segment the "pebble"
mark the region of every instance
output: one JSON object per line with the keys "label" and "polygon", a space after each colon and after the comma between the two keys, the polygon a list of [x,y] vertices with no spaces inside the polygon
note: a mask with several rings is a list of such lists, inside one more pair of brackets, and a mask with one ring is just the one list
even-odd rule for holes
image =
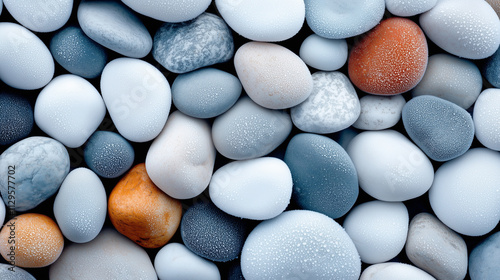
{"label": "pebble", "polygon": [[[496,88],[500,88],[500,47],[493,55],[486,60],[483,72],[486,79],[489,82]],[[500,3],[499,6],[500,7]]]}
{"label": "pebble", "polygon": [[26,90],[32,90],[41,88],[51,81],[53,77],[55,69],[54,61],[49,50],[42,40],[26,28],[18,24],[7,22],[0,22],[0,80],[11,87]]}
{"label": "pebble", "polygon": [[333,219],[336,219],[345,215],[353,206],[359,194],[358,179],[356,170],[352,161],[345,150],[336,142],[325,136],[306,133],[301,133],[296,135],[290,140],[285,153],[284,160],[290,169],[293,181],[293,199],[301,209],[312,210],[326,215]]}
{"label": "pebble", "polygon": [[409,280],[437,280],[426,272],[414,266],[404,263],[388,262],[386,263],[382,263],[374,264],[366,268],[361,275],[360,280],[398,280],[402,279]]}
{"label": "pebble", "polygon": [[55,194],[66,176],[69,172],[70,164],[70,159],[66,148],[59,142],[51,138],[40,136],[33,136],[24,139],[14,144],[4,151],[0,156],[0,178],[8,178],[8,176],[14,174],[16,192],[14,204],[9,201],[8,195],[9,185],[7,180],[0,180],[0,190],[5,203],[10,208],[14,206],[16,211],[26,211],[32,209],[45,200]]}
{"label": "pebble", "polygon": [[[12,271],[12,266],[4,263],[0,263],[0,278],[4,280],[37,280],[30,273],[23,269],[19,267],[15,267]],[[0,3],[1,5],[1,0]]]}
{"label": "pebble", "polygon": [[424,75],[428,60],[428,51],[427,42],[424,34],[418,25],[409,19],[393,17],[384,20],[373,29],[368,32],[366,36],[356,43],[351,51],[348,62],[348,72],[352,83],[362,90],[368,93],[380,95],[394,95],[403,93],[412,89],[418,84]]}
{"label": "pebble", "polygon": [[103,98],[111,118],[119,133],[128,140],[135,142],[145,142],[150,141],[157,137],[165,125],[171,106],[171,92],[169,83],[165,77],[156,67],[145,61],[132,58],[117,58],[106,65],[103,71],[100,82],[101,90]]}
{"label": "pebble", "polygon": [[[0,203],[0,224],[3,225],[4,225],[5,220],[6,216],[6,207],[4,203]],[[9,210],[11,210],[10,208]]]}
{"label": "pebble", "polygon": [[160,134],[152,143],[147,153],[145,162],[148,175],[155,184],[163,191],[170,196],[177,199],[189,199],[198,196],[207,188],[211,178],[215,163],[216,151],[212,141],[210,127],[206,121],[187,116],[178,111],[174,111],[170,116],[164,128]]}
{"label": "pebble", "polygon": [[249,98],[245,96],[240,99],[233,107],[223,114],[219,116],[214,120],[212,128],[212,138],[217,151],[226,158],[237,160],[251,159],[267,155],[284,142],[291,132],[293,125],[289,114],[281,110],[273,110],[267,109],[256,104]]}
{"label": "pebble", "polygon": [[405,248],[406,254],[412,263],[431,274],[438,279],[460,280],[465,278],[467,273],[468,255],[466,243],[461,236],[450,229],[435,217],[427,213],[420,213],[414,217],[411,221]]}
{"label": "pebble", "polygon": [[409,136],[413,141],[430,159],[441,162],[447,161],[455,158],[463,154],[470,148],[474,138],[474,124],[471,116],[466,110],[451,102],[431,95],[424,95],[413,98],[407,102],[403,109],[402,118],[405,129]]}
{"label": "pebble", "polygon": [[50,266],[49,275],[50,279],[58,280],[69,279],[79,279],[83,280],[102,279],[134,279],[153,280],[158,279],[154,268],[149,256],[145,250],[114,230],[106,227],[95,239],[90,242],[81,244],[74,243],[67,246],[59,258],[54,264]]}
{"label": "pebble", "polygon": [[195,254],[184,246],[183,244],[177,243],[169,243],[159,250],[154,259],[154,266],[159,279],[162,280],[174,279],[181,280],[201,279],[210,280],[220,280],[221,276],[218,267],[213,263]]}
{"label": "pebble", "polygon": [[425,73],[421,81],[412,91],[412,96],[431,95],[436,96],[454,103],[467,110],[476,100],[481,91],[483,85],[481,73],[476,65],[471,61],[442,53],[444,54],[435,54],[429,57],[428,65]]}
{"label": "pebble", "polygon": [[307,65],[302,61],[298,55],[286,48],[273,43],[253,42],[248,42],[241,46],[237,51],[234,57],[234,63],[236,71],[245,91],[252,100],[263,107],[271,109],[283,109],[290,108],[297,105],[306,100],[313,90],[313,81]]}
{"label": "pebble", "polygon": [[486,0],[486,1],[494,10],[499,17],[500,19],[500,2],[499,2],[495,0]]}
{"label": "pebble", "polygon": [[84,148],[84,158],[87,165],[90,169],[98,175],[104,178],[116,178],[122,175],[131,168],[135,158],[135,153],[131,144],[119,134],[109,131],[95,131],[89,139]]}
{"label": "pebble", "polygon": [[215,0],[216,7],[223,18],[232,29],[240,35],[250,40],[272,42],[283,41],[291,38],[298,33],[304,23],[305,15],[305,5],[303,0],[257,0],[251,1]]}
{"label": "pebble", "polygon": [[227,262],[235,259],[240,255],[246,236],[246,221],[230,215],[217,208],[213,203],[207,202],[192,205],[183,215],[180,229],[183,242],[186,247],[193,252],[198,255],[209,260],[219,262]]}
{"label": "pebble", "polygon": [[66,146],[70,148],[74,148],[82,146],[103,121],[106,113],[106,108],[103,99],[95,87],[89,82],[82,77],[71,74],[64,74],[53,79],[39,94],[36,100],[34,111],[34,118],[37,125],[40,129]]}
{"label": "pebble", "polygon": [[390,128],[396,125],[401,118],[402,110],[406,103],[405,99],[402,95],[386,96],[366,95],[359,99],[360,105],[360,113],[359,118],[351,125],[355,128],[365,130],[382,130]]}
{"label": "pebble", "polygon": [[122,2],[136,12],[147,16],[163,22],[182,22],[194,19],[204,12],[209,6],[212,0],[170,0],[166,1],[158,0],[150,1],[152,0],[122,0]]}
{"label": "pebble", "polygon": [[34,121],[33,110],[31,105],[27,98],[20,94],[2,91],[0,94],[0,120],[2,124],[0,128],[0,145],[10,145],[27,137],[30,133],[33,127]]}
{"label": "pebble", "polygon": [[320,71],[312,74],[313,84],[313,88],[312,92],[306,100],[290,110],[293,123],[296,127],[305,132],[309,132],[323,134],[327,134],[340,131],[352,125],[358,119],[360,112],[360,103],[356,91],[346,75],[340,72],[326,72]]}
{"label": "pebble", "polygon": [[55,218],[64,236],[72,242],[83,243],[93,240],[100,232],[105,222],[107,211],[107,198],[105,189],[103,184],[97,175],[89,169],[81,167],[73,170],[68,174],[64,180],[54,201],[53,209]]}
{"label": "pebble", "polygon": [[482,59],[491,56],[498,48],[500,44],[500,22],[499,18],[493,9],[486,1],[478,0],[472,0],[444,1],[440,0],[433,8],[419,17],[419,22],[421,27],[429,39],[442,49],[451,54],[461,57],[471,59]]}
{"label": "pebble", "polygon": [[329,279],[358,279],[361,271],[361,262],[354,243],[341,226],[334,220],[322,214],[307,210],[292,210],[284,213],[275,218],[261,223],[255,227],[246,240],[243,249],[241,257],[241,266],[244,278],[248,280],[283,279],[314,279],[318,280]]}
{"label": "pebble", "polygon": [[5,7],[15,20],[27,28],[35,32],[52,32],[59,29],[64,26],[71,16],[73,5],[73,0],[54,0],[38,1],[34,2],[29,0],[3,0]]}
{"label": "pebble", "polygon": [[164,23],[157,31],[154,37],[153,58],[169,71],[175,73],[186,73],[204,67],[220,63],[226,62],[232,58],[234,53],[234,44],[231,31],[222,18],[210,13],[203,13],[195,19],[187,22],[177,23]]}
{"label": "pebble", "polygon": [[429,191],[429,198],[430,204],[435,214],[442,222],[453,230],[461,234],[471,236],[481,236],[493,230],[500,220],[500,181],[500,156],[498,152],[483,148],[472,148],[463,155],[457,158],[443,164],[437,169],[434,181]]}
{"label": "pebble", "polygon": [[498,261],[500,258],[500,232],[497,232],[485,239],[478,245],[473,249],[470,255],[469,262],[469,273],[472,280],[479,280],[496,279],[500,278],[500,268],[498,265]]}
{"label": "pebble", "polygon": [[424,153],[414,144],[410,140],[400,133],[394,130],[383,130],[381,131],[365,131],[360,133],[352,139],[347,148],[347,151],[353,162],[356,168],[360,187],[371,196],[377,199],[385,201],[403,201],[415,198],[420,196],[427,192],[431,186],[434,178],[434,172],[433,165]]}
{"label": "pebble", "polygon": [[231,215],[242,218],[256,220],[264,220],[274,218],[283,212],[289,204],[291,197],[293,184],[291,172],[286,163],[277,158],[269,157],[262,157],[253,159],[231,162],[219,168],[213,175],[209,187],[209,194],[211,199],[216,206],[225,212]]}
{"label": "pebble", "polygon": [[475,135],[481,144],[488,148],[496,151],[500,151],[500,140],[498,130],[500,126],[500,89],[490,88],[483,91],[479,96],[474,106],[473,118],[475,129]]}
{"label": "pebble", "polygon": [[83,0],[78,7],[77,16],[79,25],[87,36],[99,44],[109,49],[122,55],[134,58],[142,58],[149,54],[152,48],[153,41],[149,32],[137,15],[127,7],[117,0],[106,1],[102,0]]}
{"label": "pebble", "polygon": [[396,16],[405,17],[409,17],[417,15],[426,12],[431,9],[437,4],[438,0],[416,0],[412,1],[400,0],[386,0],[385,2],[386,8],[390,13]]}
{"label": "pebble", "polygon": [[322,37],[332,39],[342,39],[359,35],[366,32],[374,27],[382,20],[385,10],[385,0],[371,0],[351,1],[347,2],[342,0],[305,0],[306,14],[306,20],[308,25],[314,33]]}
{"label": "pebble", "polygon": [[[37,268],[49,266],[57,260],[63,251],[64,243],[64,239],[62,234],[56,223],[52,219],[45,215],[36,213],[28,213],[17,216],[8,221],[0,232],[0,253],[7,262],[13,261],[16,266],[27,268]],[[15,240],[14,250],[12,250],[13,244],[8,242],[8,240]],[[12,235],[11,231],[14,231],[14,239],[11,239]],[[15,255],[13,258],[12,253]]]}
{"label": "pebble", "polygon": [[110,219],[114,227],[121,233],[139,245],[146,248],[158,248],[166,244],[172,237],[177,230],[181,221],[182,211],[181,203],[177,200],[170,197],[156,187],[147,174],[145,164],[141,163],[132,168],[118,183],[113,189],[109,197],[108,211]]}
{"label": "pebble", "polygon": [[187,73],[178,75],[175,79],[172,85],[172,95],[173,103],[177,109],[187,115],[198,118],[212,118],[222,114],[228,110],[235,104],[242,92],[242,86],[238,78],[227,72],[213,68],[203,68]]}
{"label": "pebble", "polygon": [[339,69],[344,66],[347,61],[348,55],[348,46],[345,39],[330,39],[324,38],[315,34],[311,34],[301,44],[299,52],[300,58],[309,66],[322,71],[334,71]]}
{"label": "pebble", "polygon": [[50,50],[56,62],[57,62],[70,73],[89,79],[97,78],[101,73],[106,64],[108,55],[106,49],[85,35],[85,34],[81,28],[74,26],[69,26],[54,34],[50,42]]}

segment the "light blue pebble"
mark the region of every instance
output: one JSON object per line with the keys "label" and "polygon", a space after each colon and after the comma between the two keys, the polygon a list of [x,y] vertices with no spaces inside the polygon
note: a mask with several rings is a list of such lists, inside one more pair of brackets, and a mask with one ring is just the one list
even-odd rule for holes
{"label": "light blue pebble", "polygon": [[469,273],[472,280],[481,280],[500,279],[500,232],[497,232],[487,238],[474,248],[471,253],[469,257]]}
{"label": "light blue pebble", "polygon": [[35,280],[37,279],[30,274],[30,273],[23,269],[19,267],[14,267],[8,264],[2,263],[0,263],[0,279],[5,280]]}
{"label": "light blue pebble", "polygon": [[18,141],[28,136],[32,129],[33,128],[34,120],[33,110],[31,105],[27,99],[19,95],[11,93],[0,93],[0,145],[9,145]]}
{"label": "light blue pebble", "polygon": [[483,72],[485,77],[494,87],[499,88],[500,88],[500,47],[493,55],[486,60],[485,66]]}

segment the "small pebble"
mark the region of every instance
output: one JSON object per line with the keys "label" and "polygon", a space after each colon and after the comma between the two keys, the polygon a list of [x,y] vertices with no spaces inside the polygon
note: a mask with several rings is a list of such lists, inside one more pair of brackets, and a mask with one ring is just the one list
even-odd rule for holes
{"label": "small pebble", "polygon": [[496,232],[484,240],[472,250],[469,260],[469,273],[472,280],[477,280],[500,279],[500,266],[498,266],[498,261],[500,258],[500,232]]}
{"label": "small pebble", "polygon": [[37,279],[30,274],[30,273],[23,269],[19,267],[15,267],[13,270],[13,266],[9,264],[1,263],[0,266],[0,279],[7,280],[35,280]]}
{"label": "small pebble", "polygon": [[354,128],[366,130],[382,130],[390,128],[396,125],[401,118],[403,108],[406,103],[405,99],[402,95],[384,96],[367,95],[360,98],[360,106],[361,108],[359,118],[352,125]]}
{"label": "small pebble", "polygon": [[425,12],[429,10],[435,6],[438,0],[415,0],[411,1],[401,0],[385,0],[386,8],[389,12],[396,16],[405,17],[409,17],[417,15]]}
{"label": "small pebble", "polygon": [[51,32],[59,29],[64,26],[71,16],[73,5],[73,0],[57,0],[35,1],[35,2],[28,0],[3,0],[5,7],[15,20],[27,28],[35,32]]}
{"label": "small pebble", "polygon": [[491,88],[483,91],[479,96],[474,106],[473,118],[475,129],[475,136],[483,146],[496,151],[500,151],[500,139],[498,129],[500,126],[500,89]]}
{"label": "small pebble", "polygon": [[301,59],[308,65],[322,71],[334,71],[339,69],[344,66],[347,61],[348,55],[348,46],[345,39],[329,39],[321,37],[315,34],[311,34],[301,43],[299,54]]}
{"label": "small pebble", "polygon": [[168,1],[160,0],[122,0],[122,2],[138,13],[142,14],[163,22],[182,22],[191,20],[203,13],[209,6],[212,0],[166,0]]}
{"label": "small pebble", "polygon": [[404,263],[388,262],[386,263],[382,263],[374,264],[366,268],[361,275],[360,280],[399,280],[403,279],[408,280],[437,280],[426,272],[414,266]]}
{"label": "small pebble", "polygon": [[0,120],[2,124],[0,128],[0,145],[10,145],[27,137],[30,133],[33,127],[34,121],[33,109],[29,101],[25,97],[20,94],[1,91],[0,96]]}
{"label": "small pebble", "polygon": [[[483,72],[484,76],[487,80],[489,82],[496,88],[500,88],[500,47],[493,55],[486,60]],[[499,6],[500,8],[500,3]]]}

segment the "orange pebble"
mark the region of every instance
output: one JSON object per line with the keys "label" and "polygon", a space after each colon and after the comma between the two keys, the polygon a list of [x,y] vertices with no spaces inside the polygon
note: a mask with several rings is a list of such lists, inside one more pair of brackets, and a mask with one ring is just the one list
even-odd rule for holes
{"label": "orange pebble", "polygon": [[180,201],[170,197],[158,188],[150,179],[146,171],[145,164],[141,163],[132,168],[118,183],[112,191],[109,198],[108,209],[109,215],[112,223],[117,230],[139,245],[148,248],[157,248],[163,246],[169,241],[176,231],[180,223],[182,215],[182,207]]}
{"label": "orange pebble", "polygon": [[393,17],[382,21],[380,24],[370,31],[353,48],[350,54],[348,65],[348,71],[351,81],[360,89],[368,93],[380,95],[395,95],[408,91],[417,85],[422,78],[426,69],[428,58],[428,48],[426,39],[424,34],[418,25],[409,19]]}
{"label": "orange pebble", "polygon": [[31,268],[44,267],[49,265],[56,261],[62,252],[64,245],[64,238],[57,224],[50,217],[40,214],[32,213],[28,213],[17,216],[6,223],[0,232],[0,252],[4,259],[12,265]]}

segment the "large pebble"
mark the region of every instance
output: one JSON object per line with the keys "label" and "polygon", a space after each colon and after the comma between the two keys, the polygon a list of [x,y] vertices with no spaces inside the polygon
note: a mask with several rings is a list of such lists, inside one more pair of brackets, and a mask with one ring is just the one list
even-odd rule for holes
{"label": "large pebble", "polygon": [[292,37],[299,32],[304,22],[305,16],[305,6],[303,0],[261,0],[245,1],[223,0],[216,0],[215,3],[219,12],[223,18],[232,29],[242,36],[251,40],[258,41],[276,42],[286,40]]}
{"label": "large pebble", "polygon": [[361,270],[360,258],[352,241],[341,226],[334,220],[322,214],[307,210],[295,210],[286,212],[273,219],[260,223],[250,234],[245,242],[241,257],[241,266],[244,278],[248,280],[283,279],[307,279],[326,280],[335,279],[354,280],[359,278]]}
{"label": "large pebble", "polygon": [[30,273],[23,269],[19,267],[14,267],[14,266],[3,263],[1,264],[0,265],[0,279],[7,280],[37,280]]}
{"label": "large pebble", "polygon": [[9,145],[27,137],[30,133],[33,127],[34,121],[33,110],[29,101],[24,97],[22,95],[8,92],[0,92],[0,122],[3,124],[0,128],[0,145]]}
{"label": "large pebble", "polygon": [[29,29],[36,32],[51,32],[63,27],[70,18],[73,6],[73,0],[52,0],[42,1],[20,0],[3,0],[4,4],[6,8],[13,17],[17,21],[24,26]]}
{"label": "large pebble", "polygon": [[50,279],[58,280],[71,279],[91,280],[94,279],[133,279],[154,280],[158,278],[150,258],[145,250],[116,231],[112,229],[106,228],[91,242],[80,244],[73,243],[66,247],[57,262],[51,265],[49,272]]}
{"label": "large pebble", "polygon": [[204,191],[210,182],[215,162],[216,151],[212,141],[210,127],[206,121],[187,116],[178,111],[170,115],[169,119],[161,133],[153,142],[148,150],[145,162],[148,174],[151,179],[160,189],[173,198],[182,199],[187,199],[195,197]]}
{"label": "large pebble", "polygon": [[306,100],[313,90],[313,81],[309,70],[304,62],[294,53],[288,49],[279,45],[271,43],[253,42],[248,42],[240,47],[237,51],[234,57],[234,63],[237,74],[246,92],[251,99],[258,104],[269,109],[283,109],[295,106]]}
{"label": "large pebble", "polygon": [[465,278],[467,272],[468,256],[467,247],[465,242],[462,237],[453,231],[432,215],[427,213],[420,213],[414,217],[411,221],[405,248],[406,254],[412,263],[431,274],[438,279],[460,280]]}
{"label": "large pebble", "polygon": [[83,78],[72,74],[66,74],[57,77],[50,82],[39,94],[35,103],[34,114],[35,121],[39,128],[49,135],[62,143],[68,147],[75,148],[83,145],[97,128],[103,120],[106,113],[106,108],[103,99],[95,87],[89,82]]}
{"label": "large pebble", "polygon": [[231,31],[222,18],[210,13],[203,13],[195,19],[190,21],[179,23],[164,23],[157,31],[154,37],[153,56],[155,60],[168,70],[175,73],[186,73],[203,67],[225,62],[232,58],[234,53],[234,44]]}
{"label": "large pebble", "polygon": [[392,130],[384,130],[380,131],[366,131],[362,132],[353,138],[348,146],[347,151],[353,162],[357,170],[360,187],[370,195],[377,199],[387,201],[403,201],[415,198],[421,196],[431,187],[434,177],[434,170],[432,164],[425,154],[414,144],[407,138],[399,132]]}
{"label": "large pebble", "polygon": [[316,211],[335,219],[343,216],[352,208],[359,194],[358,179],[356,170],[352,161],[344,149],[336,142],[325,136],[304,133],[295,135],[290,141],[287,147],[284,159],[292,174],[293,184],[293,200],[303,209]]}
{"label": "large pebble", "polygon": [[334,71],[340,69],[347,62],[348,54],[348,46],[345,39],[329,39],[321,37],[315,34],[310,34],[302,43],[300,47],[299,54],[302,60],[308,65],[322,71]]}
{"label": "large pebble", "polygon": [[487,3],[492,7],[499,17],[500,19],[500,2],[496,0],[486,0]]}
{"label": "large pebble", "polygon": [[89,169],[83,167],[75,169],[68,174],[63,182],[55,199],[53,209],[55,218],[64,236],[73,242],[80,243],[88,242],[94,239],[99,233],[103,227],[107,211],[107,201],[106,192],[103,184],[97,175]]}
{"label": "large pebble", "polygon": [[163,74],[154,66],[142,60],[130,58],[117,58],[106,65],[102,74],[100,84],[103,98],[110,115],[119,133],[125,138],[131,141],[138,142],[146,142],[151,140],[158,136],[165,124],[171,107],[171,92],[169,83]]}
{"label": "large pebble", "polygon": [[267,155],[284,142],[292,130],[292,122],[289,114],[284,111],[272,110],[264,108],[256,104],[249,97],[242,97],[234,106],[225,113],[216,118],[212,127],[212,137],[216,148],[219,153],[228,158],[238,160],[249,159]]}
{"label": "large pebble", "polygon": [[139,18],[127,7],[116,0],[109,1],[99,0],[85,0],[80,3],[77,13],[78,22],[85,34],[93,40],[105,47],[125,56],[136,58],[142,58],[149,54],[152,48],[153,41],[149,32]]}
{"label": "large pebble", "polygon": [[500,258],[500,232],[496,232],[484,240],[472,250],[469,260],[469,273],[472,280],[477,280],[500,279],[500,266],[498,265],[498,261]]}
{"label": "large pebble", "polygon": [[360,280],[399,280],[403,279],[408,280],[437,280],[426,272],[414,266],[404,263],[388,262],[386,263],[374,264],[366,268],[361,275]]}
{"label": "large pebble", "polygon": [[5,204],[10,208],[15,207],[15,211],[26,211],[36,207],[39,204],[57,192],[58,189],[66,176],[69,172],[70,164],[70,159],[66,148],[59,142],[51,138],[39,136],[33,136],[24,139],[12,145],[0,155],[0,178],[8,178],[9,175],[15,178],[10,181],[15,182],[15,200],[9,199],[8,193],[10,184],[5,180],[0,180],[0,190]]}
{"label": "large pebble", "polygon": [[386,9],[395,16],[406,17],[414,16],[425,12],[429,10],[435,6],[438,0],[415,0],[411,1],[401,0],[385,0]]}
{"label": "large pebble", "polygon": [[498,48],[500,44],[500,22],[499,18],[493,9],[486,1],[480,0],[460,0],[454,1],[444,0],[440,0],[432,9],[421,15],[419,19],[420,25],[429,39],[444,50],[454,55],[470,59],[482,59],[491,56]]}
{"label": "large pebble", "polygon": [[367,95],[360,98],[360,106],[361,108],[359,118],[351,125],[357,129],[370,130],[381,130],[390,128],[397,124],[401,118],[403,108],[406,103],[405,99],[402,95],[384,96]]}
{"label": "large pebble", "polygon": [[54,61],[50,52],[46,45],[34,34],[23,26],[14,23],[6,22],[0,22],[0,80],[12,87],[27,90],[32,90],[41,88],[51,81],[53,77],[55,69]]}
{"label": "large pebble", "polygon": [[473,118],[475,129],[475,135],[481,144],[490,149],[500,151],[500,139],[498,129],[500,126],[500,89],[489,88],[483,91],[479,96],[474,106]]}
{"label": "large pebble", "polygon": [[290,202],[293,184],[291,172],[286,163],[277,158],[269,157],[263,157],[254,159],[239,161],[235,161],[227,164],[218,169],[213,175],[209,188],[209,195],[215,205],[226,213],[238,217],[256,220],[262,220],[274,218],[284,211]]}
{"label": "large pebble", "polygon": [[[493,55],[486,60],[483,72],[484,76],[487,80],[489,82],[496,88],[500,88],[500,47]],[[500,8],[500,3],[499,6]]]}
{"label": "large pebble", "polygon": [[447,162],[440,166],[436,172],[434,182],[429,191],[429,198],[430,204],[434,212],[443,223],[455,231],[462,234],[472,236],[478,236],[483,235],[493,230],[500,220],[500,172],[500,156],[498,152],[483,148],[475,148],[469,150],[463,155],[457,158]]}
{"label": "large pebble", "polygon": [[166,1],[162,0],[122,0],[122,2],[138,13],[145,15],[163,22],[182,22],[190,20],[200,15],[207,9],[211,2],[211,0],[170,0]]}

